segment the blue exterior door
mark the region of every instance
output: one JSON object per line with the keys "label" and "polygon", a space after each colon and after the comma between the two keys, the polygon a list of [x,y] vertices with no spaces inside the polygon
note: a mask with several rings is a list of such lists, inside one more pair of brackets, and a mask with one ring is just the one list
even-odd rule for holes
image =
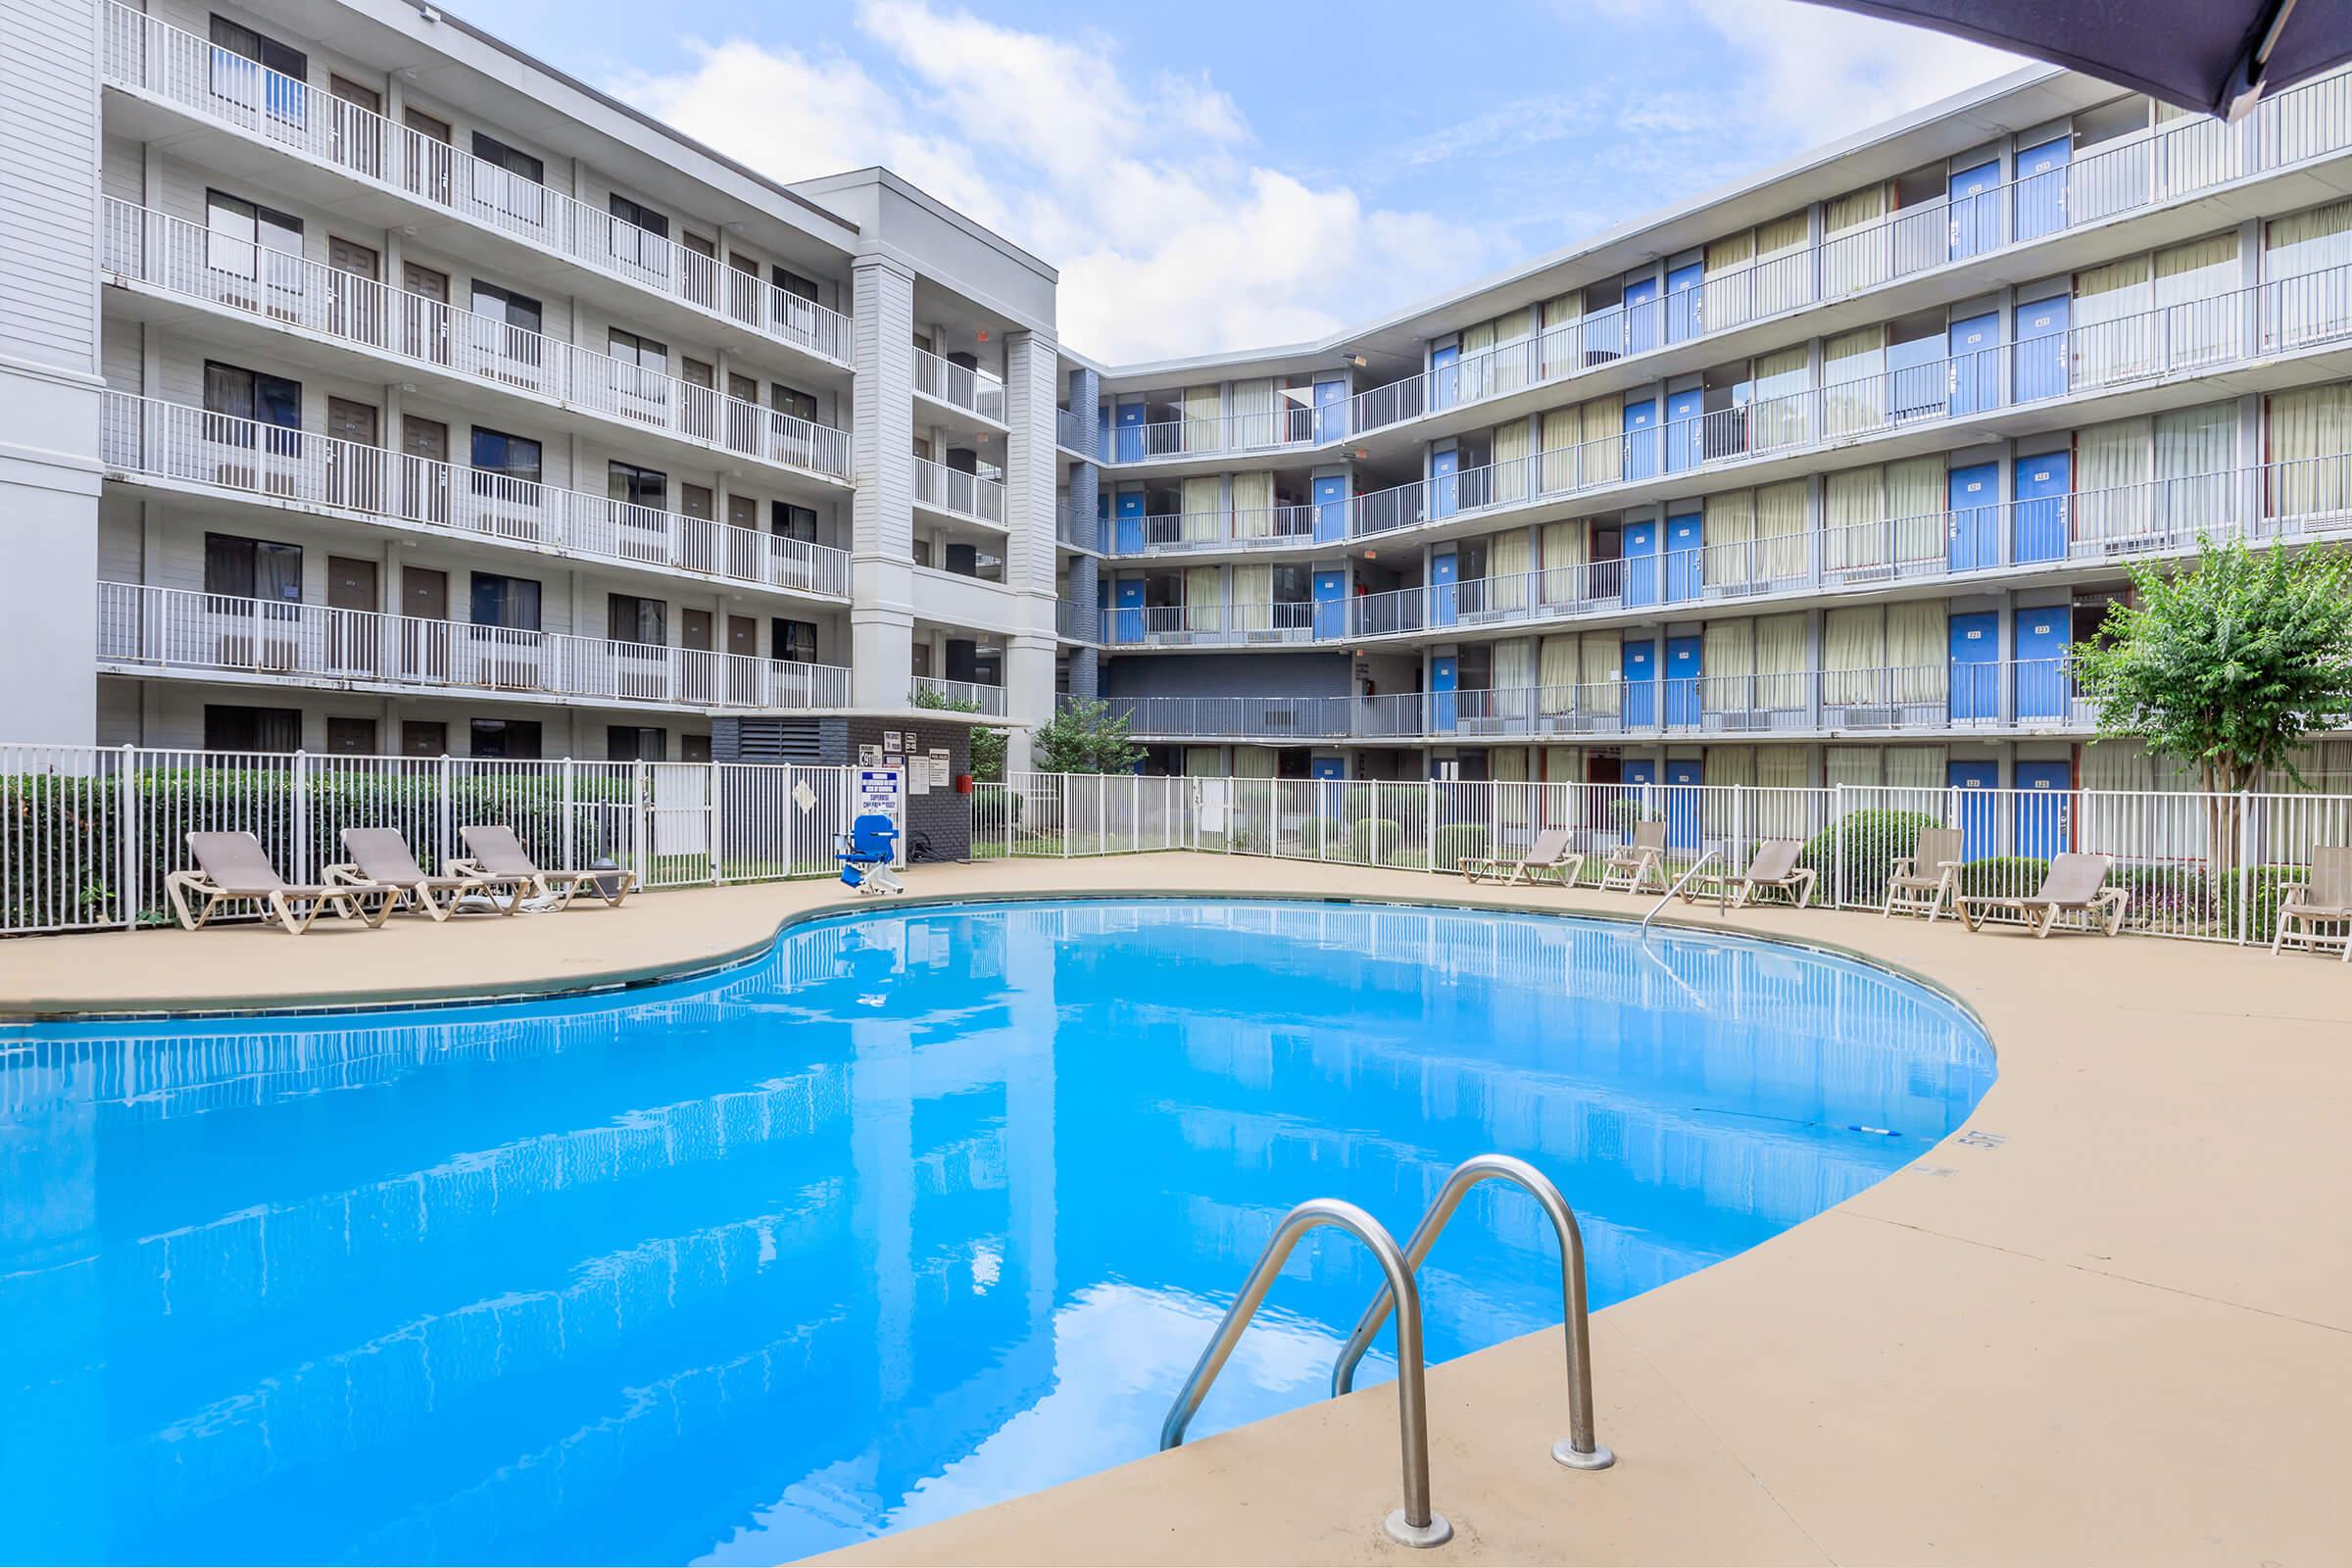
{"label": "blue exterior door", "polygon": [[1995,161],[1951,173],[1948,184],[1949,257],[1958,260],[1996,248],[2000,243],[2001,199],[1999,192],[1999,166]]}
{"label": "blue exterior door", "polygon": [[1998,564],[1997,464],[1986,463],[1951,469],[1947,479],[1947,506],[1949,510],[1948,570],[1956,572],[1987,568]]}
{"label": "blue exterior door", "polygon": [[1314,439],[1317,444],[1325,444],[1343,439],[1347,436],[1348,422],[1347,407],[1348,389],[1347,382],[1340,380],[1317,381],[1314,386]]}
{"label": "blue exterior door", "polygon": [[2020,241],[2054,232],[2066,225],[2066,191],[2072,138],[2063,136],[2018,153],[2016,164],[2015,212],[2012,233]]}
{"label": "blue exterior door", "polygon": [[1098,548],[1107,554],[1116,554],[1117,546],[1114,531],[1111,526],[1111,511],[1112,493],[1106,488],[1099,488],[1097,526],[1094,537]]}
{"label": "blue exterior door", "polygon": [[1623,528],[1623,602],[1631,606],[1657,603],[1660,589],[1658,566],[1658,524],[1652,520],[1627,522]]}
{"label": "blue exterior door", "polygon": [[1142,488],[1121,490],[1116,498],[1116,516],[1117,520],[1115,553],[1126,555],[1141,554],[1144,548],[1144,527],[1146,497]]}
{"label": "blue exterior door", "polygon": [[1437,625],[1450,625],[1455,622],[1457,613],[1457,557],[1451,551],[1432,556],[1431,564],[1431,623]]}
{"label": "blue exterior door", "polygon": [[1994,409],[2000,402],[1999,318],[1995,312],[1952,322],[1947,331],[1948,375],[1949,380],[1948,407],[1951,414],[1958,416]]}
{"label": "blue exterior door", "polygon": [[2016,806],[2013,827],[2013,855],[2045,858],[2068,850],[2071,845],[2071,764],[2067,762],[2019,762],[2015,764]]}
{"label": "blue exterior door", "polygon": [[1319,781],[1337,781],[1346,779],[1346,763],[1344,759],[1337,757],[1315,757],[1311,761],[1312,776]]}
{"label": "blue exterior door", "polygon": [[1450,516],[1458,509],[1459,466],[1459,449],[1449,447],[1431,454],[1431,515],[1437,517]]}
{"label": "blue exterior door", "polygon": [[2069,385],[2069,326],[2070,303],[2068,296],[2058,296],[2015,307],[2013,390],[2015,399],[2020,403],[2065,395]]}
{"label": "blue exterior door", "polygon": [[1702,334],[1705,330],[1703,305],[1703,262],[1695,262],[1668,271],[1666,278],[1667,300],[1667,336],[1670,341],[1678,341]]}
{"label": "blue exterior door", "polygon": [[1323,569],[1315,571],[1313,579],[1314,614],[1314,634],[1317,639],[1338,639],[1346,637],[1346,574],[1344,570]]}
{"label": "blue exterior door", "polygon": [[1669,394],[1666,400],[1666,465],[1669,471],[1679,471],[1695,466],[1703,459],[1704,447],[1701,438],[1701,422],[1703,416],[1703,392],[1697,388],[1683,392]]}
{"label": "blue exterior door", "polygon": [[1628,282],[1624,290],[1627,354],[1640,354],[1655,348],[1659,341],[1659,283],[1654,276]]}
{"label": "blue exterior door", "polygon": [[2013,483],[2014,539],[2012,561],[2026,563],[2061,560],[2067,555],[2069,542],[2068,498],[2071,487],[2071,453],[2057,452],[2016,460]]}
{"label": "blue exterior door", "polygon": [[1694,513],[1667,517],[1664,549],[1665,596],[1668,601],[1686,601],[1698,599],[1704,575],[1702,546],[1703,514]]}
{"label": "blue exterior door", "polygon": [[1114,417],[1117,462],[1139,462],[1144,457],[1144,440],[1145,405],[1141,400],[1120,402],[1116,407]]}
{"label": "blue exterior door", "polygon": [[1666,795],[1664,817],[1668,825],[1667,840],[1669,848],[1686,851],[1696,850],[1700,840],[1703,773],[1700,761],[1694,760],[1669,761],[1665,767]]}
{"label": "blue exterior door", "polygon": [[1431,660],[1432,728],[1440,732],[1450,732],[1456,727],[1458,669],[1457,660],[1452,657],[1438,657]]}
{"label": "blue exterior door", "polygon": [[1949,716],[1955,724],[1997,721],[2000,713],[1997,612],[1988,612],[1950,615],[1948,622],[1950,668]]}
{"label": "blue exterior door", "polygon": [[[1696,728],[1701,720],[1701,679],[1703,672],[1702,638],[1694,636],[1672,638],[1666,644],[1666,686],[1664,703],[1667,726]],[[1676,767],[1696,765],[1677,763]]]}
{"label": "blue exterior door", "polygon": [[1434,408],[1446,408],[1458,401],[1460,384],[1459,352],[1458,344],[1432,350],[1430,376],[1430,405]]}
{"label": "blue exterior door", "polygon": [[1653,399],[1625,403],[1623,410],[1623,430],[1627,448],[1624,471],[1627,478],[1636,479],[1655,476],[1660,470],[1660,454],[1656,418],[1657,409]]}
{"label": "blue exterior door", "polygon": [[1621,653],[1621,676],[1623,692],[1622,722],[1630,729],[1653,727],[1656,722],[1655,690],[1655,669],[1652,658],[1653,644],[1647,640],[1623,643]]}
{"label": "blue exterior door", "polygon": [[1992,761],[1954,761],[1947,764],[1947,786],[1960,793],[1958,801],[1958,824],[1964,832],[1963,858],[1972,861],[1985,858],[1995,854],[1995,808],[1997,797],[1991,793],[1997,785],[1997,766]]}
{"label": "blue exterior door", "polygon": [[1144,623],[1145,582],[1141,577],[1119,578],[1115,588],[1114,641],[1120,643],[1134,643],[1143,641]]}
{"label": "blue exterior door", "polygon": [[1343,476],[1315,478],[1312,482],[1312,497],[1315,510],[1314,538],[1319,543],[1338,542],[1346,538],[1347,481]]}
{"label": "blue exterior door", "polygon": [[1656,774],[1654,764],[1646,760],[1626,760],[1621,766],[1620,777],[1623,784],[1630,786],[1649,786],[1655,783]]}
{"label": "blue exterior door", "polygon": [[2070,639],[2069,612],[2064,606],[2041,609],[2020,609],[2015,613],[2017,715],[2022,720],[2055,720],[2064,717],[2067,710],[2064,669]]}

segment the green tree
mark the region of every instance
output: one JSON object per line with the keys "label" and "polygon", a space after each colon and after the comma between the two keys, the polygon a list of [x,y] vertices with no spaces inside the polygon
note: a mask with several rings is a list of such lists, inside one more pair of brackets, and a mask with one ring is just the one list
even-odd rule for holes
{"label": "green tree", "polygon": [[[969,744],[972,777],[979,783],[1003,783],[1004,776],[1007,733],[1004,729],[976,725],[971,727]],[[978,704],[968,699],[948,696],[925,688],[915,692],[915,706],[924,709],[970,713],[982,711]]]}
{"label": "green tree", "polygon": [[2212,803],[2210,864],[2223,871],[2234,864],[2238,794],[2266,771],[2281,770],[2302,785],[2293,755],[2306,735],[2342,725],[2352,714],[2352,555],[2339,549],[2269,550],[2257,556],[2240,541],[2219,546],[2201,535],[2199,560],[2185,566],[2132,565],[2135,602],[2113,604],[2096,639],[2072,653],[2079,687],[2095,708],[2101,739],[2139,738],[2152,753],[2196,768]]}
{"label": "green tree", "polygon": [[1145,748],[1131,738],[1129,716],[1112,714],[1106,702],[1070,702],[1051,721],[1032,730],[1034,767],[1047,772],[1108,774],[1130,772],[1146,758]]}

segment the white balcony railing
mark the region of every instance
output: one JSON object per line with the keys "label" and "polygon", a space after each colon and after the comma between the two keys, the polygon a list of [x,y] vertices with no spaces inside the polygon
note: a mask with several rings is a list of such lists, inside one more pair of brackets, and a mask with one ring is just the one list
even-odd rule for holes
{"label": "white balcony railing", "polygon": [[909,700],[913,706],[943,708],[1002,717],[1007,711],[1005,689],[1000,685],[953,680],[931,676],[914,676],[911,682]]}
{"label": "white balcony railing", "polygon": [[268,501],[361,514],[492,543],[559,552],[567,557],[836,598],[848,597],[850,576],[848,552],[751,529],[303,431],[111,391],[106,394],[101,457],[108,469],[165,482],[230,491]]}
{"label": "white balcony railing", "polygon": [[1055,628],[1058,637],[1083,642],[1099,641],[1098,613],[1066,600],[1055,600]]}
{"label": "white balcony railing", "polygon": [[1005,500],[1004,484],[994,477],[954,468],[922,459],[913,460],[915,504],[1000,528],[1005,525]]}
{"label": "white balcony railing", "polygon": [[1253,645],[1308,642],[1314,637],[1313,603],[1303,601],[1111,609],[1101,612],[1102,640],[1108,640],[1115,630],[1119,642],[1162,647]]}
{"label": "white balcony railing", "polygon": [[1291,505],[1252,509],[1118,516],[1108,519],[1104,553],[1126,556],[1146,556],[1212,552],[1224,553],[1294,548],[1345,540],[1348,509],[1345,501],[1320,505]]}
{"label": "white balcony railing", "polygon": [[102,581],[98,585],[98,662],[149,674],[222,673],[277,678],[291,685],[365,682],[400,689],[512,692],[551,698],[693,709],[803,710],[847,707],[851,673],[846,667],[787,662],[704,651]]}
{"label": "white balcony railing", "polygon": [[1079,415],[1071,410],[1056,408],[1056,443],[1064,449],[1092,458],[1096,455],[1085,443],[1086,435]]}
{"label": "white balcony railing", "polygon": [[922,395],[974,414],[994,423],[1004,425],[1006,416],[1005,389],[1004,381],[992,372],[964,367],[918,347],[914,352],[913,388]]}
{"label": "white balcony railing", "polygon": [[304,331],[496,389],[546,399],[621,424],[783,466],[846,480],[851,476],[849,435],[648,368],[252,242],[228,238],[165,214],[109,198],[105,203],[102,267],[109,274],[283,327]]}
{"label": "white balcony railing", "polygon": [[1098,518],[1075,512],[1067,500],[1057,501],[1055,516],[1056,540],[1077,549],[1100,551],[1104,550],[1105,542],[1098,537]]}
{"label": "white balcony railing", "polygon": [[163,102],[532,247],[838,365],[848,365],[852,341],[849,318],[748,272],[685,247],[295,78],[290,78],[116,0],[102,0],[103,74],[111,84]]}

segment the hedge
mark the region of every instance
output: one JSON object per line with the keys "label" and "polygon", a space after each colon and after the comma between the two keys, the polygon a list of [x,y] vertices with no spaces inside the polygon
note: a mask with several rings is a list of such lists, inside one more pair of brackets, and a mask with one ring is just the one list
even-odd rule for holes
{"label": "hedge", "polygon": [[1435,864],[1441,870],[1453,870],[1465,858],[1483,858],[1489,854],[1490,834],[1484,824],[1468,823],[1450,823],[1437,828],[1435,838]]}
{"label": "hedge", "polygon": [[[1817,871],[1816,902],[1835,901],[1841,890],[1847,903],[1868,905],[1882,902],[1894,859],[1912,855],[1920,831],[1942,827],[1940,818],[1925,813],[1895,809],[1865,809],[1841,817],[1806,842],[1798,864]],[[1841,884],[1838,869],[1841,860],[1844,874]]]}
{"label": "hedge", "polygon": [[1396,821],[1382,817],[1365,817],[1354,822],[1350,844],[1353,859],[1359,863],[1384,864],[1386,857],[1395,855],[1402,841],[1402,831]]}

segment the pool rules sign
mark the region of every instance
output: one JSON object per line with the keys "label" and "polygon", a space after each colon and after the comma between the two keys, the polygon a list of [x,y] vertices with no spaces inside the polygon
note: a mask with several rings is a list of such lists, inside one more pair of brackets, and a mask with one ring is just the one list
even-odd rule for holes
{"label": "pool rules sign", "polygon": [[858,769],[851,814],[852,819],[870,813],[885,814],[899,831],[894,861],[903,866],[905,862],[906,842],[903,807],[903,769],[887,767],[861,767]]}

